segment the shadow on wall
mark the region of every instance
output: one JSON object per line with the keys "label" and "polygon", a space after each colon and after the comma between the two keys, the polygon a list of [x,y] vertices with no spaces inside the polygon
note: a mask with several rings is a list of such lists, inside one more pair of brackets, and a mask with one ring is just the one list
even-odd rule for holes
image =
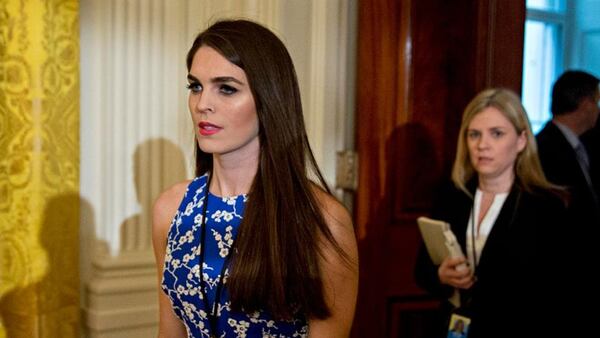
{"label": "shadow on wall", "polygon": [[[91,206],[76,193],[65,193],[50,198],[45,206],[39,237],[39,241],[42,251],[47,257],[44,275],[41,280],[12,290],[0,300],[0,313],[6,332],[6,337],[14,338],[49,337],[80,338],[80,270],[79,251],[82,251],[82,258],[87,256],[88,247],[82,245],[80,250],[80,214],[93,214]],[[81,232],[88,232],[83,228]]]}
{"label": "shadow on wall", "polygon": [[156,138],[147,140],[138,145],[133,155],[133,175],[137,201],[141,208],[140,212],[125,219],[121,225],[121,251],[127,251],[151,249],[152,208],[154,202],[161,192],[178,182],[185,180],[186,176],[186,162],[182,150],[169,140],[162,138]]}
{"label": "shadow on wall", "polygon": [[[1,259],[11,261],[19,257],[25,260],[21,263],[22,269],[44,269],[41,278],[9,291],[0,298],[0,321],[3,326],[0,333],[0,338],[42,338],[46,337],[79,338],[82,325],[81,320],[81,309],[87,309],[89,305],[84,297],[79,297],[92,278],[93,270],[93,261],[107,252],[108,243],[97,238],[94,210],[90,203],[84,199],[77,193],[64,193],[47,199],[42,218],[38,241],[40,248],[40,252],[47,256],[43,264],[31,265],[31,254],[39,255],[22,248],[23,252],[6,252]],[[147,140],[138,146],[134,154],[134,176],[137,199],[141,207],[140,213],[126,219],[121,225],[124,236],[124,249],[135,250],[150,250],[151,214],[153,201],[164,190],[173,184],[186,178],[185,161],[182,150],[170,141],[161,138]],[[6,250],[18,250],[18,242]]]}
{"label": "shadow on wall", "polygon": [[367,236],[359,242],[360,258],[360,270],[359,297],[353,337],[365,336],[392,337],[435,337],[443,333],[436,331],[440,319],[436,310],[436,304],[423,306],[424,298],[413,279],[412,274],[420,240],[415,219],[419,216],[429,213],[435,189],[440,182],[441,168],[435,143],[427,127],[421,123],[409,122],[396,127],[385,142],[385,182],[380,193],[381,197],[375,204],[367,226]]}
{"label": "shadow on wall", "polygon": [[394,129],[386,145],[386,155],[388,159],[387,174],[389,178],[388,190],[385,195],[391,199],[393,213],[392,218],[399,220],[409,220],[412,226],[416,217],[428,212],[431,208],[432,198],[435,190],[441,179],[441,166],[438,159],[441,153],[440,149],[436,149],[435,144],[427,128],[420,123],[409,122]]}

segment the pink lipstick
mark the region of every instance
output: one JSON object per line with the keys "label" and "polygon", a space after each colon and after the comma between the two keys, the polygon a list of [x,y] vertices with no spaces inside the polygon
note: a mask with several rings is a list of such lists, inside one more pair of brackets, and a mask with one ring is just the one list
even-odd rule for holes
{"label": "pink lipstick", "polygon": [[222,128],[219,127],[206,121],[198,122],[199,132],[202,136],[209,136],[215,134],[221,130]]}

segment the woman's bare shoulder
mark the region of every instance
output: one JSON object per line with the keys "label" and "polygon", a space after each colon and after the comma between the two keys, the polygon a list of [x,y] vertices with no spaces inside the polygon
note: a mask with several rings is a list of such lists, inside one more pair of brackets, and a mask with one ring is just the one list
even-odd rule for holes
{"label": "woman's bare shoulder", "polygon": [[340,228],[347,230],[353,230],[352,220],[350,214],[344,205],[336,198],[325,191],[316,185],[313,185],[313,192],[318,204],[320,205],[323,216],[331,231],[334,232]]}
{"label": "woman's bare shoulder", "polygon": [[[154,202],[153,213],[153,227],[157,227],[161,228],[168,227],[182,200],[187,188],[191,181],[192,180],[185,180],[187,181],[180,182],[163,191]],[[165,231],[168,229],[160,229]]]}

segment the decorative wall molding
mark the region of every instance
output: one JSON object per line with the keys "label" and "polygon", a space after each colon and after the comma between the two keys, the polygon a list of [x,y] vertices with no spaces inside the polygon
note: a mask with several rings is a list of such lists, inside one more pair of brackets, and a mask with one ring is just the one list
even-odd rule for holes
{"label": "decorative wall molding", "polygon": [[[334,187],[336,169],[335,152],[343,150],[352,149],[354,142],[354,113],[355,69],[356,7],[356,1],[324,1],[312,0],[311,5],[311,23],[310,27],[311,37],[306,47],[310,52],[309,71],[309,77],[306,85],[310,90],[304,92],[305,100],[305,116],[310,141],[317,160],[330,187]],[[340,197],[342,192],[338,191]]]}
{"label": "decorative wall molding", "polygon": [[323,144],[325,127],[324,116],[326,88],[327,68],[326,58],[327,46],[326,22],[327,18],[327,1],[312,0],[311,5],[310,38],[309,81],[308,103],[305,109],[305,117],[309,139],[312,144],[313,150],[315,157],[319,163],[323,163],[325,155],[319,145]]}
{"label": "decorative wall molding", "polygon": [[[165,148],[178,148],[183,154],[192,154],[193,134],[188,122],[185,86],[185,68],[184,61],[187,42],[181,33],[185,27],[185,7],[159,1],[134,0],[128,1],[107,1],[90,0],[82,2],[82,116],[81,120],[82,148],[82,194],[91,204],[95,211],[96,236],[107,244],[113,256],[121,251],[146,250],[151,247],[148,215],[143,208],[148,207],[158,192],[174,182],[167,182],[170,168],[163,168],[160,162],[166,155]],[[141,215],[136,225],[121,231],[123,223],[128,217]],[[137,177],[144,171],[137,167],[152,165],[155,170],[146,177]],[[184,162],[177,166],[189,167]],[[164,140],[163,144],[152,140]],[[179,161],[187,160],[185,155]],[[166,146],[169,141],[173,146]]]}
{"label": "decorative wall molding", "polygon": [[147,337],[156,335],[158,317],[156,268],[151,250],[136,252],[123,253],[116,257],[104,256],[95,257],[93,264],[96,274],[88,285],[86,301],[87,305],[84,311],[85,324],[89,338],[100,337],[104,338],[123,337],[126,332],[128,337]]}
{"label": "decorative wall molding", "polygon": [[81,150],[81,194],[89,203],[91,210],[83,221],[82,228],[93,228],[94,241],[100,249],[93,249],[88,261],[82,261],[82,271],[91,270],[90,276],[85,276],[86,285],[83,306],[85,327],[89,337],[142,337],[155,336],[157,327],[157,276],[151,245],[151,210],[153,201],[161,191],[178,181],[185,179],[191,171],[186,160],[192,158],[193,132],[188,120],[185,80],[185,55],[188,43],[186,36],[187,4],[182,1],[147,0],[110,1],[88,0],[81,2],[82,85]]}

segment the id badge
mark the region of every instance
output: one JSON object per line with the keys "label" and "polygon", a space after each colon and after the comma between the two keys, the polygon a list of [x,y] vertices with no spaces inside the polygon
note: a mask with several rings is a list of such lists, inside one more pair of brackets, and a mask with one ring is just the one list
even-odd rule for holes
{"label": "id badge", "polygon": [[470,318],[459,314],[453,313],[450,319],[448,331],[447,338],[467,338],[471,320]]}

